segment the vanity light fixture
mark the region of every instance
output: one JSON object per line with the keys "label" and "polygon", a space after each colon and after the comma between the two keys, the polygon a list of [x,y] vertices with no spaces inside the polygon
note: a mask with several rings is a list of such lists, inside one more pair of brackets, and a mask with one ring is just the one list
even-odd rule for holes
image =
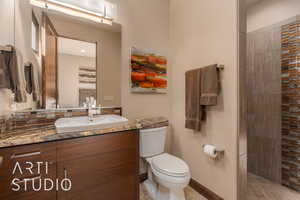
{"label": "vanity light fixture", "polygon": [[82,48],[81,53],[85,53],[87,51],[83,49]]}
{"label": "vanity light fixture", "polygon": [[[58,11],[63,13],[77,17],[83,18],[94,21],[94,22],[108,24],[108,25],[112,25],[113,19],[113,13],[114,5],[111,3],[107,2],[103,0],[99,0],[98,5],[97,12],[93,10],[89,10],[84,8],[79,7],[77,4],[81,4],[79,3],[75,4],[67,3],[63,0],[30,0],[31,4],[35,6],[47,9],[52,10]],[[79,1],[82,2],[84,1]]]}

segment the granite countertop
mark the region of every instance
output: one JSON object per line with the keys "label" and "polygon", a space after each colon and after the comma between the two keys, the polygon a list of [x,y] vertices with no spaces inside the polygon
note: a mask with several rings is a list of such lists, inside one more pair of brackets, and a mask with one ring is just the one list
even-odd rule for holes
{"label": "granite countertop", "polygon": [[0,148],[10,147],[28,144],[33,144],[45,142],[56,141],[65,139],[78,138],[88,136],[99,135],[116,132],[132,130],[141,129],[154,128],[166,126],[169,124],[167,119],[163,117],[157,117],[155,118],[150,118],[131,120],[125,125],[119,126],[112,128],[95,130],[91,131],[87,131],[68,133],[57,133],[54,125],[43,126],[42,128],[28,128],[20,130],[9,131],[2,134],[0,134]]}

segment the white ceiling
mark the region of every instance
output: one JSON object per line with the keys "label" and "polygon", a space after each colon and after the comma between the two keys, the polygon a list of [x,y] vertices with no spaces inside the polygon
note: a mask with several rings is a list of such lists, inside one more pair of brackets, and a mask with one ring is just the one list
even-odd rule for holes
{"label": "white ceiling", "polygon": [[[70,15],[66,13],[61,12],[54,10],[46,9],[38,7],[35,7],[35,9],[41,12],[45,12],[51,18],[49,19],[54,18],[60,20],[60,19],[65,20],[69,20],[70,22],[74,22],[86,25],[90,25],[96,28],[102,29],[102,30],[110,32],[116,32],[120,33],[122,29],[121,24],[114,22],[110,25],[102,23],[95,22],[91,20]],[[119,2],[119,0],[107,0],[105,1],[115,4],[117,7],[117,5]],[[65,2],[70,1],[75,2],[79,2],[83,0],[60,0],[58,1]]]}
{"label": "white ceiling", "polygon": [[78,23],[86,25],[90,25],[96,28],[102,29],[103,31],[114,32],[121,32],[122,29],[120,24],[112,22],[114,23],[111,25],[104,24],[102,23],[98,23],[91,20],[86,19],[73,16],[60,12],[52,10],[46,10],[47,14],[50,18],[51,19],[53,18],[59,20],[67,20],[74,23]]}
{"label": "white ceiling", "polygon": [[64,3],[71,5],[87,10],[97,13],[102,14],[104,13],[104,0],[83,0],[85,1],[79,0],[54,0],[56,1]]}
{"label": "white ceiling", "polygon": [[263,0],[246,0],[246,4],[248,8],[250,6],[261,1]]}
{"label": "white ceiling", "polygon": [[66,54],[78,56],[90,57],[95,58],[96,56],[96,44],[94,43],[90,43],[77,40],[75,40],[59,37],[58,40],[58,53],[62,54]]}

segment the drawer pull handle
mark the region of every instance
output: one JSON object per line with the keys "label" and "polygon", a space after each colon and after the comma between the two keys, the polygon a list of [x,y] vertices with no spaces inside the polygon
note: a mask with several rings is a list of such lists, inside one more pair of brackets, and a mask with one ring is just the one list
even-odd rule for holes
{"label": "drawer pull handle", "polygon": [[[67,171],[64,167],[64,177],[66,180],[67,176]],[[67,186],[65,182],[64,185],[65,189]]]}
{"label": "drawer pull handle", "polygon": [[15,155],[15,154],[11,156],[11,159],[23,158],[28,157],[36,156],[41,154],[41,152],[31,152],[33,153],[19,154]]}
{"label": "drawer pull handle", "polygon": [[3,158],[4,157],[0,156],[0,167],[3,163]]}
{"label": "drawer pull handle", "polygon": [[26,178],[24,179],[20,181],[15,182],[15,184],[18,184],[26,182],[25,181],[25,179],[28,181],[34,182],[36,180],[41,179],[41,176],[39,176],[32,178],[28,179]]}

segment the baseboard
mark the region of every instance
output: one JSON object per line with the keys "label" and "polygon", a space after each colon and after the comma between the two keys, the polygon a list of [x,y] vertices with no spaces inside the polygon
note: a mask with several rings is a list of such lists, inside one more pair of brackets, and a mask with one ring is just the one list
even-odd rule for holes
{"label": "baseboard", "polygon": [[189,184],[191,188],[192,188],[204,197],[208,199],[209,200],[225,200],[219,196],[215,193],[199,183],[196,180],[192,179],[191,178],[190,184]]}
{"label": "baseboard", "polygon": [[144,173],[139,175],[139,179],[140,183],[144,182],[148,177],[147,173]]}

